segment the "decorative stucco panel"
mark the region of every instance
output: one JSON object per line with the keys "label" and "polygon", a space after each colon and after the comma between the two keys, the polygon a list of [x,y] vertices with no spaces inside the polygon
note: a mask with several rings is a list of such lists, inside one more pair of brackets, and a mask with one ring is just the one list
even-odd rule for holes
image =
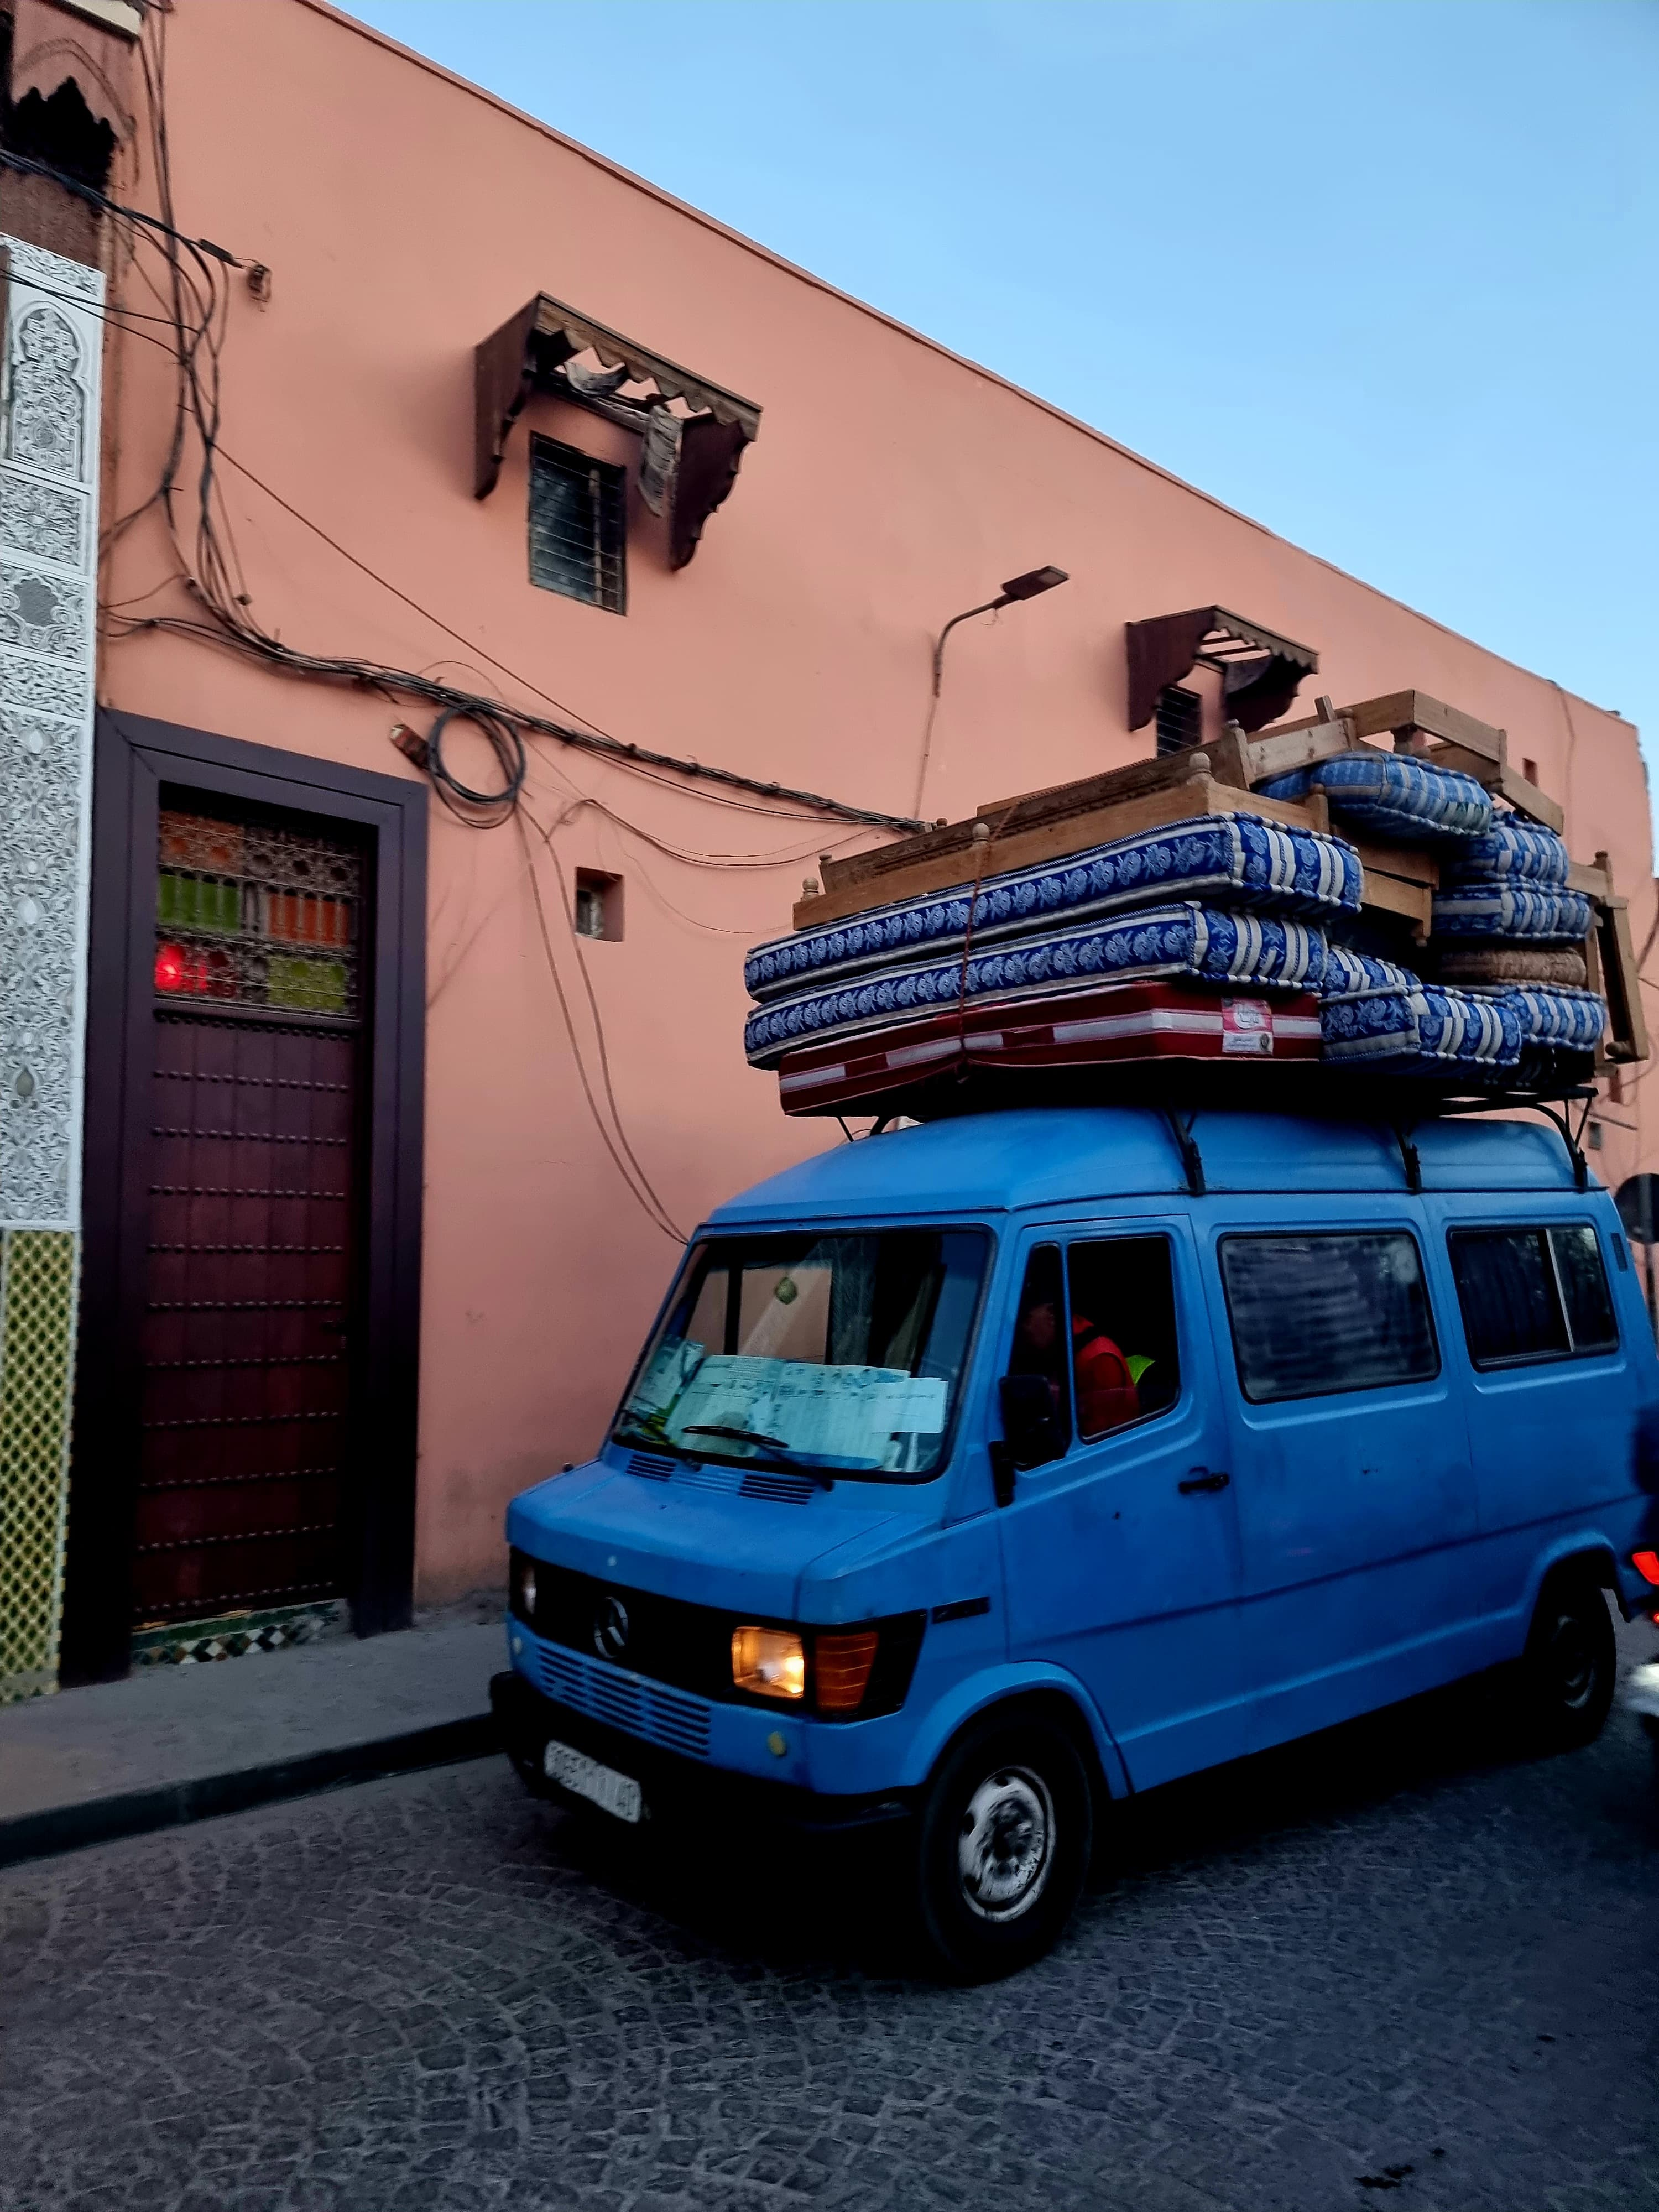
{"label": "decorative stucco panel", "polygon": [[78,1223],[82,1049],[95,583],[101,275],[22,241],[7,239],[11,272],[0,407],[0,1227],[74,1228]]}

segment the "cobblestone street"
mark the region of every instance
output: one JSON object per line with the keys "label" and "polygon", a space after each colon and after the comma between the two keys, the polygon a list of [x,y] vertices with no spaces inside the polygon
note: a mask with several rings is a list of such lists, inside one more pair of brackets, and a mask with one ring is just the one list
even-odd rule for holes
{"label": "cobblestone street", "polygon": [[1144,1801],[1119,1820],[1116,1870],[1099,1879],[1060,1951],[1010,1983],[956,1992],[908,1978],[850,1883],[763,1881],[733,1838],[724,1880],[638,1861],[526,1796],[497,1760],[360,1788],[17,1869],[0,1879],[0,2206],[9,2212],[143,2206],[149,2212],[265,2212],[506,2207],[634,2212],[776,2207],[1087,2207],[1100,2212],[1334,2212],[1388,2204],[1460,2212],[1650,2212],[1659,2206],[1659,1816],[1647,1744],[1623,1716],[1590,1752],[1541,1762],[1479,1755],[1492,1726],[1481,1695],[1460,1692]]}

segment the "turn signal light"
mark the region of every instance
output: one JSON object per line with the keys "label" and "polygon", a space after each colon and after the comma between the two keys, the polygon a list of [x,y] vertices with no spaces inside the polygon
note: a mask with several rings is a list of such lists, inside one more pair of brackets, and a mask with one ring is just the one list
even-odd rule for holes
{"label": "turn signal light", "polygon": [[856,1711],[864,1699],[878,1649],[878,1632],[872,1629],[842,1634],[818,1634],[814,1645],[814,1681],[816,1705],[820,1712],[842,1714]]}
{"label": "turn signal light", "polygon": [[1659,1586],[1659,1551],[1646,1549],[1632,1553],[1632,1564],[1644,1580],[1651,1585]]}
{"label": "turn signal light", "polygon": [[746,1625],[732,1631],[732,1668],[734,1686],[756,1693],[795,1702],[804,1698],[805,1687],[805,1658],[801,1638],[794,1632]]}

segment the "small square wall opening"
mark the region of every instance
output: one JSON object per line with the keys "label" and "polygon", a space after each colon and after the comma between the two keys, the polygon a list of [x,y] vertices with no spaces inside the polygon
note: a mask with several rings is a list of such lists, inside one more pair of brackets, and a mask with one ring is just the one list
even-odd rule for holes
{"label": "small square wall opening", "polygon": [[576,935],[595,940],[620,941],[623,935],[623,879],[619,874],[580,868],[575,871],[574,927]]}

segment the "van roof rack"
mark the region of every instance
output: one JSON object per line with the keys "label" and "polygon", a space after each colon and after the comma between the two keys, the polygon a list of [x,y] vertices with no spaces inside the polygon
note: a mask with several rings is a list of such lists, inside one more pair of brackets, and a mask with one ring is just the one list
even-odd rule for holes
{"label": "van roof rack", "polygon": [[[1104,1069],[974,1070],[961,1077],[953,1071],[886,1095],[878,1103],[879,1126],[902,1117],[923,1122],[1028,1107],[1139,1105],[1161,1114],[1179,1153],[1186,1187],[1195,1196],[1206,1189],[1196,1122],[1200,1112],[1270,1112],[1361,1121],[1393,1131],[1408,1189],[1420,1190],[1423,1179],[1413,1133],[1433,1120],[1524,1112],[1539,1113],[1556,1128],[1566,1150],[1577,1189],[1588,1189],[1589,1172],[1582,1139],[1597,1094],[1590,1081],[1466,1091],[1437,1087],[1422,1079],[1389,1078],[1354,1070],[1300,1065],[1281,1068],[1165,1062]],[[842,1115],[860,1110],[844,1105]]]}

